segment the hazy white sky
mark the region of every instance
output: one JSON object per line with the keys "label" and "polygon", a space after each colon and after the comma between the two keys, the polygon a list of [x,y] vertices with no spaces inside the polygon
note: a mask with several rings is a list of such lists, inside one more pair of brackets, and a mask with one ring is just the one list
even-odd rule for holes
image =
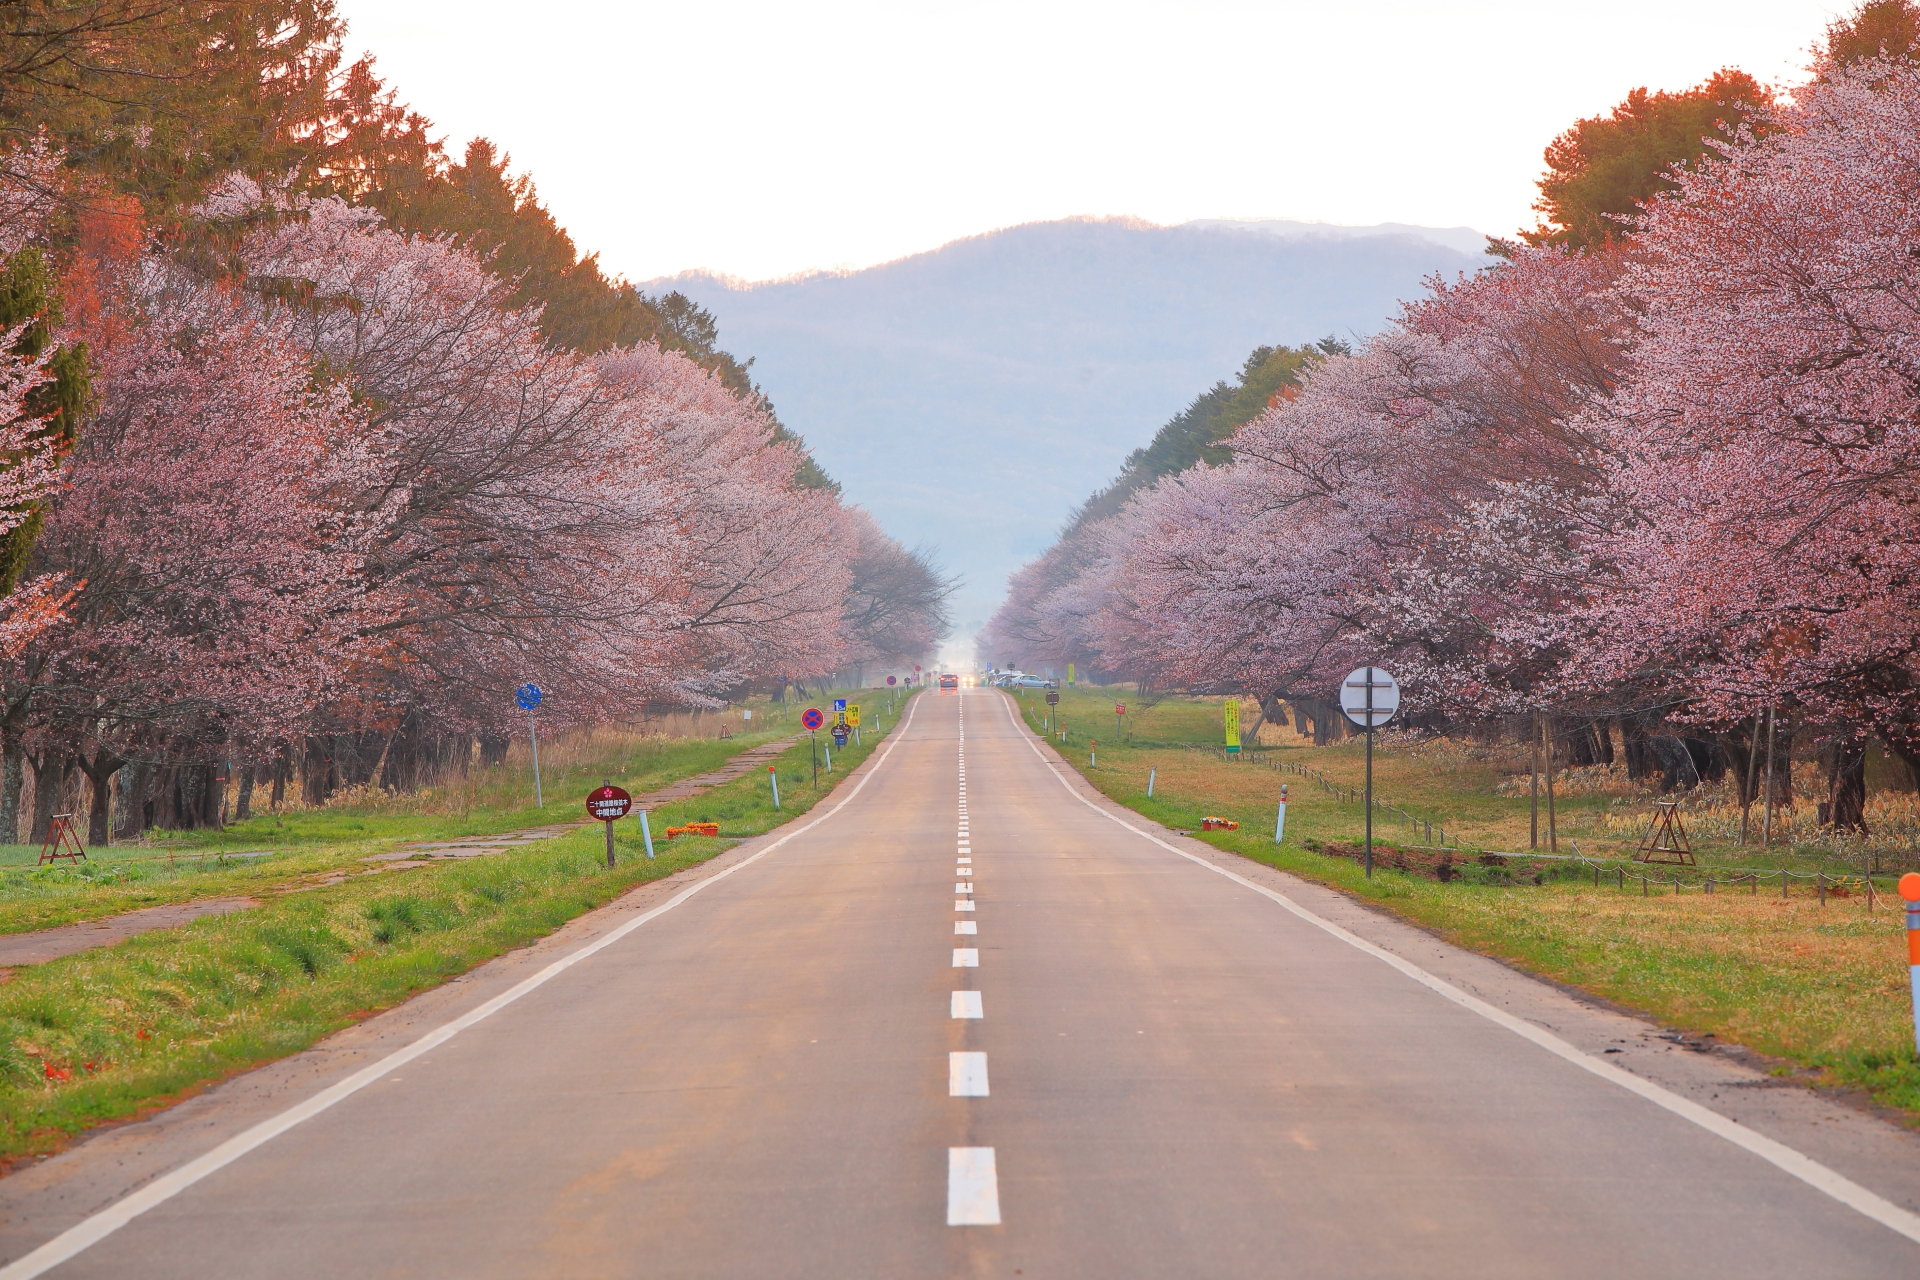
{"label": "hazy white sky", "polygon": [[343,0],[352,51],[369,50],[405,100],[431,118],[456,153],[476,133],[505,147],[583,249],[599,250],[607,268],[638,280],[704,267],[756,280],[812,268],[869,265],[995,227],[1078,214],[1130,214],[1165,223],[1200,217],[1284,217],[1360,224],[1394,221],[1508,232],[1526,222],[1543,146],[1576,117],[1605,110],[1635,85],[1680,89],[1731,63],[1773,82],[1798,80],[1806,49],[1841,5],[1795,0],[1615,0],[1611,3],[1077,3],[861,4],[444,0]]}

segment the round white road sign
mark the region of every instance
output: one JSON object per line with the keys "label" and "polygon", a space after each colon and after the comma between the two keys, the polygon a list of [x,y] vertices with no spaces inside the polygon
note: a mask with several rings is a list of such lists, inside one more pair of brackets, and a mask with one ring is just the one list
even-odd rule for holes
{"label": "round white road sign", "polygon": [[1382,669],[1369,666],[1356,669],[1345,678],[1340,689],[1340,705],[1347,718],[1363,728],[1375,728],[1386,724],[1397,711],[1401,692],[1394,678]]}

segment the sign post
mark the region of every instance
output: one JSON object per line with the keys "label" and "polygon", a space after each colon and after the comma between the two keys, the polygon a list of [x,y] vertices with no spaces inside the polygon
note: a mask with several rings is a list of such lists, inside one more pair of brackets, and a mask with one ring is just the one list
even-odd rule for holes
{"label": "sign post", "polygon": [[1287,784],[1282,784],[1276,819],[1275,844],[1279,845],[1283,839],[1287,800]]}
{"label": "sign post", "polygon": [[809,731],[810,743],[810,755],[814,788],[818,790],[819,763],[817,745],[817,731],[824,722],[824,716],[818,708],[808,708],[803,715],[802,720],[803,726]]}
{"label": "sign post", "polygon": [[516,703],[528,713],[532,759],[536,796],[536,807],[544,807],[542,799],[536,729],[533,711],[542,702],[543,693],[537,685],[529,683],[520,687],[516,692]]}
{"label": "sign post", "polygon": [[1115,707],[1116,723],[1116,737],[1121,736],[1123,731],[1123,719],[1126,713],[1126,705],[1123,703],[1117,703]]}
{"label": "sign post", "polygon": [[1239,710],[1239,698],[1226,698],[1223,713],[1225,737],[1225,749],[1228,755],[1235,756],[1241,753]]}
{"label": "sign post", "polygon": [[602,821],[605,827],[606,849],[606,864],[609,869],[615,868],[615,848],[613,832],[613,823],[628,814],[632,803],[630,794],[623,789],[611,785],[610,781],[603,781],[603,787],[588,794],[586,805],[590,817]]}
{"label": "sign post", "polygon": [[1905,901],[1908,952],[1910,963],[1910,982],[1912,991],[1916,1049],[1920,1051],[1920,873],[1908,872],[1898,882],[1898,891]]}
{"label": "sign post", "polygon": [[1373,740],[1375,728],[1388,722],[1397,711],[1400,695],[1399,687],[1392,676],[1378,668],[1369,666],[1354,670],[1344,680],[1339,694],[1342,710],[1349,720],[1366,729],[1365,860],[1366,876],[1372,878],[1373,763]]}
{"label": "sign post", "polygon": [[1075,665],[1072,661],[1067,664],[1067,683],[1070,688],[1075,685]]}

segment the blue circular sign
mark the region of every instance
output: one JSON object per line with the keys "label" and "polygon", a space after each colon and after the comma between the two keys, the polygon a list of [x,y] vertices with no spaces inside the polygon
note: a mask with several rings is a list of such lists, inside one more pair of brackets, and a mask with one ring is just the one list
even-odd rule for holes
{"label": "blue circular sign", "polygon": [[803,714],[802,721],[803,725],[810,731],[819,729],[824,722],[824,718],[821,712],[816,708],[810,708]]}
{"label": "blue circular sign", "polygon": [[538,686],[531,684],[526,684],[516,690],[516,701],[521,708],[531,710],[538,706],[542,699],[542,692]]}

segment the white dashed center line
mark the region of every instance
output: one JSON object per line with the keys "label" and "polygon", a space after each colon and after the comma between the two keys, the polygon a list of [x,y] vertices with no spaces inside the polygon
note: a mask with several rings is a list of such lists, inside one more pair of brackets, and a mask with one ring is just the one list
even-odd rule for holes
{"label": "white dashed center line", "polygon": [[977,923],[973,921],[954,921],[954,934],[959,935],[977,935]]}
{"label": "white dashed center line", "polygon": [[964,882],[960,882],[955,885],[954,892],[957,894],[971,894],[973,891],[973,887],[970,883]]}
{"label": "white dashed center line", "polygon": [[961,899],[957,899],[955,903],[955,911],[970,912],[976,911],[975,905],[971,900]]}
{"label": "white dashed center line", "polygon": [[971,864],[971,857],[961,857],[957,859],[958,864]]}
{"label": "white dashed center line", "polygon": [[959,968],[978,968],[978,950],[974,948],[954,948],[952,954],[952,967]]}
{"label": "white dashed center line", "polygon": [[983,1052],[950,1052],[949,1097],[989,1097],[987,1069],[987,1055]]}
{"label": "white dashed center line", "polygon": [[979,991],[954,991],[951,995],[951,1019],[983,1019],[982,997]]}
{"label": "white dashed center line", "polygon": [[997,1190],[997,1178],[994,1149],[990,1147],[957,1147],[949,1149],[949,1182],[947,1216],[948,1225],[997,1225],[1001,1222]]}

